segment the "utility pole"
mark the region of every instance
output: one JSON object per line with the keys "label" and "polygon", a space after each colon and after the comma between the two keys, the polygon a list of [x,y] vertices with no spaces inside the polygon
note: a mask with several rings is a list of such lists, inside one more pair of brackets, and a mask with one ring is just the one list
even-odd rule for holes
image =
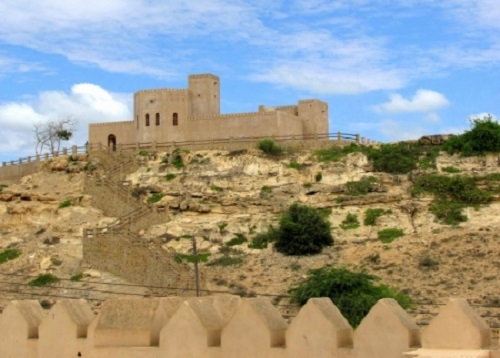
{"label": "utility pole", "polygon": [[193,235],[192,237],[193,252],[194,264],[195,280],[196,292],[196,296],[198,297],[200,296],[199,279],[199,273],[198,264],[199,260],[197,252],[196,241],[195,237]]}

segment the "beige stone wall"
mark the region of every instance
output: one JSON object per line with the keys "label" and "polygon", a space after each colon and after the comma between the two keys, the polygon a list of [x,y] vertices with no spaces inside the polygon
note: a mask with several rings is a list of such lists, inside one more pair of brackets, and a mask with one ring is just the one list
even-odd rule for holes
{"label": "beige stone wall", "polygon": [[257,357],[280,358],[332,358],[362,358],[373,357],[394,358],[411,357],[486,358],[499,357],[498,342],[492,342],[489,326],[461,299],[451,299],[427,328],[419,329],[410,316],[391,299],[382,299],[375,305],[355,331],[328,298],[312,298],[289,323],[283,319],[268,299],[220,295],[197,298],[181,298],[118,299],[105,301],[98,315],[94,315],[85,300],[64,300],[57,303],[48,312],[43,310],[37,301],[13,301],[0,316],[0,357],[31,358],[76,357],[113,358],[133,357],[150,358],[206,357],[211,358],[253,358]]}

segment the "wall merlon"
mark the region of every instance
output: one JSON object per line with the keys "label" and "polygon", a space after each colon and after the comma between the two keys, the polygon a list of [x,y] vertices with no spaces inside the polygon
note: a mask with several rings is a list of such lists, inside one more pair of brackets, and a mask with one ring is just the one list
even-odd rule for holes
{"label": "wall merlon", "polygon": [[[46,314],[37,301],[12,301],[0,316],[0,356],[10,358],[97,357],[101,358],[128,357],[154,358],[195,357],[226,358],[236,357],[247,358],[261,357],[280,358],[304,357],[325,358],[338,357],[342,358],[461,357],[484,358],[500,356],[499,349],[488,346],[478,347],[474,341],[466,339],[461,348],[450,348],[436,344],[432,347],[404,346],[412,341],[407,334],[415,329],[403,310],[385,299],[378,302],[354,332],[335,306],[326,298],[310,299],[289,325],[267,299],[230,297],[207,296],[182,299],[178,297],[130,299],[111,299],[104,303],[98,316],[94,316],[85,300],[65,300],[57,303]],[[436,336],[435,344],[454,334],[444,328],[455,325],[458,332],[462,327],[469,335],[483,334],[483,326],[456,319],[448,313],[453,312],[470,316],[468,305],[451,303],[452,309],[443,307],[441,318],[435,318],[432,334]],[[41,334],[28,339],[24,326],[35,323]],[[34,321],[19,312],[27,309],[37,317]],[[88,330],[83,334],[75,335],[77,325],[82,325]]]}

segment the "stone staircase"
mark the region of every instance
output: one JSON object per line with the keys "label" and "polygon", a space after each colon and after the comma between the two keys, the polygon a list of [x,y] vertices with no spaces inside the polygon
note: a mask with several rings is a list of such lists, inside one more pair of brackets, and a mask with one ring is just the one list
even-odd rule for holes
{"label": "stone staircase", "polygon": [[163,295],[175,294],[194,295],[195,283],[193,270],[188,264],[180,263],[176,260],[176,254],[165,251],[159,243],[144,240],[138,233],[142,230],[146,230],[148,227],[168,221],[170,216],[167,208],[146,205],[140,199],[133,196],[133,189],[130,182],[125,180],[126,174],[137,170],[141,165],[140,160],[137,156],[110,152],[97,152],[93,157],[99,161],[102,169],[102,173],[95,172],[85,177],[84,184],[84,192],[92,196],[92,205],[102,210],[106,216],[118,217],[115,221],[103,228],[88,229],[84,232],[83,243],[83,261],[96,269],[110,272],[131,282],[154,287],[153,291]]}

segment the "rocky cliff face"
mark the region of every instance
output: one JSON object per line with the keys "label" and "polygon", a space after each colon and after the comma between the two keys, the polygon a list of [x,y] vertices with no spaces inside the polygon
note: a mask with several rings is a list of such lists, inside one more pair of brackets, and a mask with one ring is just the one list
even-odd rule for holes
{"label": "rocky cliff face", "polygon": [[[212,254],[208,259],[214,265],[204,265],[209,289],[234,292],[245,295],[264,294],[285,295],[289,287],[303,279],[309,269],[330,265],[340,265],[366,270],[378,276],[385,282],[403,289],[419,302],[440,303],[450,296],[466,297],[475,302],[489,302],[498,304],[500,279],[499,205],[497,200],[484,207],[466,209],[467,222],[453,227],[438,223],[429,211],[430,197],[415,198],[410,195],[413,175],[393,175],[373,172],[364,154],[352,153],[339,162],[321,163],[309,152],[297,152],[277,159],[251,150],[233,152],[213,151],[179,152],[184,166],[164,163],[162,154],[144,161],[140,168],[127,176],[138,200],[157,202],[150,204],[169,208],[169,220],[141,231],[139,235],[145,240],[160,243],[164,250],[191,254],[192,242],[181,237],[188,235],[196,238],[198,250]],[[88,172],[60,171],[64,163],[53,163],[59,171],[47,171],[23,178],[19,183],[3,188],[0,194],[0,249],[20,248],[21,257],[0,265],[3,285],[12,297],[28,290],[25,286],[11,284],[29,281],[12,275],[34,275],[50,272],[63,279],[85,270],[88,276],[75,285],[92,288],[83,294],[91,298],[102,298],[112,294],[99,292],[106,282],[118,283],[123,281],[106,273],[97,273],[81,263],[81,236],[84,228],[104,227],[116,219],[106,217],[98,210],[90,206],[90,197],[82,192],[82,176]],[[319,255],[306,257],[286,257],[269,248],[261,250],[248,248],[247,241],[277,222],[280,213],[294,201],[327,210],[336,244]],[[470,158],[442,155],[437,159],[437,172],[447,167],[456,167],[462,175],[480,175],[500,172],[498,156]],[[374,177],[370,192],[364,195],[351,195],[347,183],[363,180]],[[388,228],[403,229],[404,236],[384,245],[378,238],[378,231]],[[378,218],[375,225],[364,225],[363,220],[368,209],[381,208],[384,214]],[[357,228],[344,230],[342,223],[348,215],[356,216],[360,224]],[[46,289],[45,293],[82,295],[82,291],[70,291],[62,283],[60,289]],[[141,287],[127,287],[126,294],[152,293]],[[232,246],[228,245],[235,237],[244,243]],[[420,319],[424,322],[428,317],[421,314]],[[219,258],[226,258],[226,266]]]}

